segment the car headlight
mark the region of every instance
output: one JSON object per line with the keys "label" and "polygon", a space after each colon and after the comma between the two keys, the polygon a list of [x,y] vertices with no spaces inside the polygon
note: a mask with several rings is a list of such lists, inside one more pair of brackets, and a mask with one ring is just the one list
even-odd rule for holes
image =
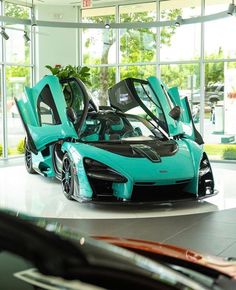
{"label": "car headlight", "polygon": [[108,166],[98,161],[94,160],[90,158],[84,158],[84,166],[88,177],[95,179],[103,180],[105,181],[109,181],[117,183],[125,183],[128,181],[127,178],[120,174],[116,171]]}

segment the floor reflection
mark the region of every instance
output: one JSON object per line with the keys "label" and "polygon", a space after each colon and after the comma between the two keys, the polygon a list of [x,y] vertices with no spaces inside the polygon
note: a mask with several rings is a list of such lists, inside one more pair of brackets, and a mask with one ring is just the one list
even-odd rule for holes
{"label": "floor reflection", "polygon": [[234,190],[236,183],[235,174],[236,168],[236,164],[231,164],[225,165],[214,163],[212,166],[214,172],[216,187],[219,191],[218,195],[202,201],[189,201],[179,202],[172,204],[168,203],[159,205],[112,205],[82,204],[67,200],[62,193],[60,182],[53,179],[48,179],[38,175],[29,175],[22,164],[14,166],[0,167],[0,207],[13,209],[20,212],[35,216],[47,217],[97,219],[114,218],[159,217],[195,214],[220,210],[232,208],[236,207],[236,197]]}

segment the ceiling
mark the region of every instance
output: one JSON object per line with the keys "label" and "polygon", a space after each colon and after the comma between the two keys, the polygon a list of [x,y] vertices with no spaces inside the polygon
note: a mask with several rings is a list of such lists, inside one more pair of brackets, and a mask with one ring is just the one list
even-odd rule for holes
{"label": "ceiling", "polygon": [[[36,6],[37,4],[54,5],[58,6],[61,5],[81,5],[81,2],[83,1],[77,0],[34,0],[33,2]],[[110,5],[111,3],[115,4],[122,1],[116,0],[92,0],[92,3],[95,5],[105,5],[109,3]]]}
{"label": "ceiling", "polygon": [[[59,6],[63,5],[76,6],[81,6],[82,0],[5,0],[8,1],[14,2],[16,3],[20,3],[27,6],[28,5],[26,4],[31,5],[33,1],[34,6],[35,5],[52,5]],[[155,0],[91,0],[92,2],[92,6],[95,7],[113,6],[119,4],[124,5],[135,3],[135,4],[149,2],[155,2]],[[198,6],[202,2],[199,0],[193,0],[189,1],[185,0],[173,0],[173,5],[176,7],[185,7],[190,5],[191,3],[191,6]],[[166,6],[169,7],[171,0],[159,0],[164,3],[162,5],[165,3]],[[227,0],[206,0],[209,2],[219,2],[221,3]]]}
{"label": "ceiling", "polygon": [[[56,6],[65,5],[80,6],[82,1],[83,0],[7,0],[9,1],[28,5],[33,3],[35,5],[54,5]],[[150,2],[150,0],[105,0],[91,0],[93,6],[100,6],[100,7],[104,6],[120,4],[127,4],[135,2],[136,3],[141,3]]]}

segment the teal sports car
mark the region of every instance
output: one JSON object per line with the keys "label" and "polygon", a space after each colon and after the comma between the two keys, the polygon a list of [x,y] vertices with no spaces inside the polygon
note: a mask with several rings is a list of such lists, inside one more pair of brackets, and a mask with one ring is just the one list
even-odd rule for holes
{"label": "teal sports car", "polygon": [[79,79],[71,78],[60,81],[56,76],[46,76],[33,87],[25,89],[25,96],[15,100],[26,132],[25,153],[25,163],[28,173],[38,173],[47,177],[55,177],[61,180],[63,192],[68,199],[83,202],[120,202],[124,203],[159,202],[169,202],[186,199],[194,199],[198,200],[215,194],[213,174],[207,155],[203,150],[203,141],[201,136],[194,126],[187,98],[180,98],[177,87],[168,89],[164,83],[155,77],[150,77],[146,80],[130,78],[121,81],[109,89],[109,106],[96,106],[87,88]]}

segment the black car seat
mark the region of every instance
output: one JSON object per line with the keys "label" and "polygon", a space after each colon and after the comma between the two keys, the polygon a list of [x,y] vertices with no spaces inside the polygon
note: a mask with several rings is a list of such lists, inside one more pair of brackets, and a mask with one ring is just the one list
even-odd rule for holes
{"label": "black car seat", "polygon": [[120,140],[122,136],[125,132],[126,131],[126,127],[122,118],[114,113],[107,114],[106,127],[104,138],[106,140]]}

